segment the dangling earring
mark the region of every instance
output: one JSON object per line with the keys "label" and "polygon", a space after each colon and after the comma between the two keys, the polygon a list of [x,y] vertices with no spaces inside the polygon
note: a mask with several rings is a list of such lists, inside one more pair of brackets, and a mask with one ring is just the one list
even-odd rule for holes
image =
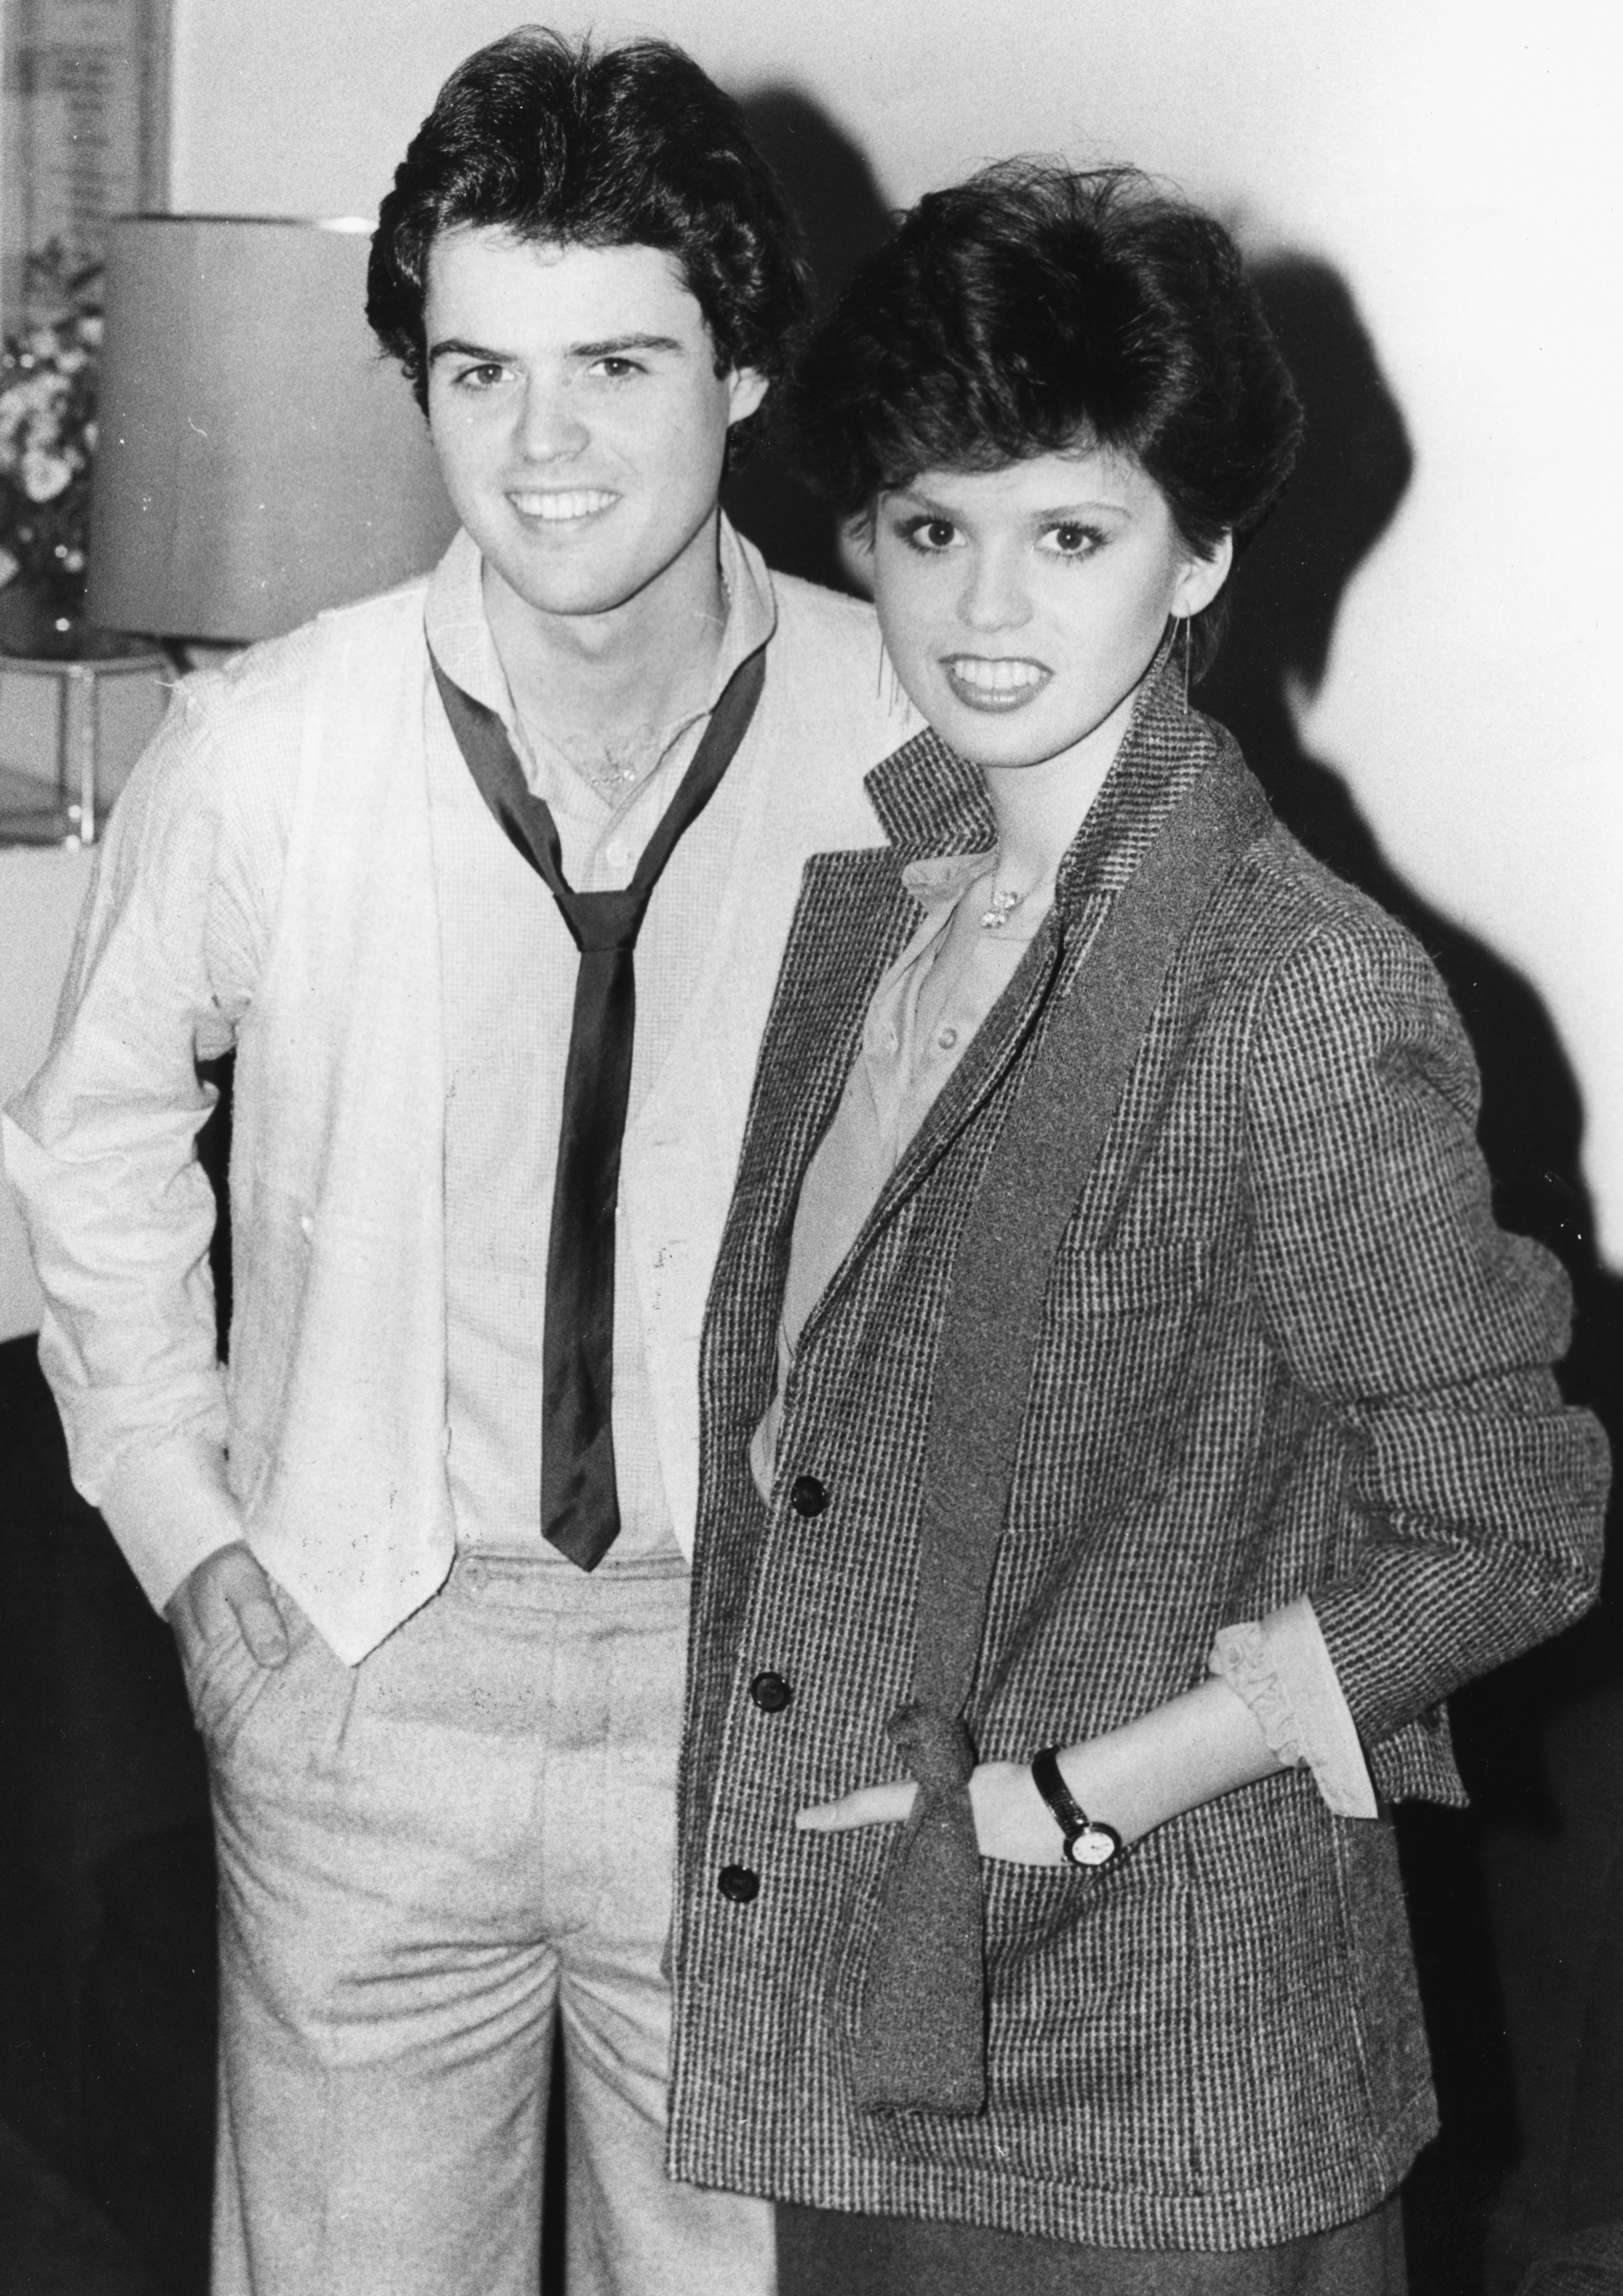
{"label": "dangling earring", "polygon": [[902,693],[898,676],[881,635],[878,643],[878,656],[876,682],[876,701],[883,701],[887,713],[893,717],[900,713],[902,706]]}
{"label": "dangling earring", "polygon": [[1188,715],[1190,710],[1190,665],[1192,647],[1192,616],[1185,615],[1182,620],[1182,701],[1183,714]]}

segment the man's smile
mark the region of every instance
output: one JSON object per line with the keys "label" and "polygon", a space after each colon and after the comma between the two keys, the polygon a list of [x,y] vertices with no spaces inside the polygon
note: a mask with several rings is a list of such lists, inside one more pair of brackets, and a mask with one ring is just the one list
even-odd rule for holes
{"label": "man's smile", "polygon": [[566,490],[510,490],[507,498],[521,516],[549,523],[569,523],[597,517],[613,507],[621,498],[617,493],[605,489],[577,488]]}

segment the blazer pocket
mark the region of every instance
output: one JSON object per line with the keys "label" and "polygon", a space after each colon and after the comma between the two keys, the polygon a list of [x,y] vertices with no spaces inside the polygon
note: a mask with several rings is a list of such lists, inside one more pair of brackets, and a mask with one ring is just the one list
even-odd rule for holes
{"label": "blazer pocket", "polygon": [[1128,1316],[1187,1307],[1199,1299],[1211,1274],[1211,1255],[1207,1246],[1192,1239],[1174,1238],[1155,1243],[1061,1251],[1055,1275],[1067,1305],[1078,1311]]}

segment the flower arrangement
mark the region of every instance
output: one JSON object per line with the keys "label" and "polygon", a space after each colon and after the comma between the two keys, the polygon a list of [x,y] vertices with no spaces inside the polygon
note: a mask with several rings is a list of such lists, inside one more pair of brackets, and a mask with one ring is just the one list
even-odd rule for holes
{"label": "flower arrangement", "polygon": [[29,593],[45,631],[70,639],[81,615],[86,580],[91,467],[95,448],[98,354],[102,337],[101,266],[70,262],[58,245],[28,258],[26,295],[29,323],[6,336],[0,352],[0,596],[11,586]]}

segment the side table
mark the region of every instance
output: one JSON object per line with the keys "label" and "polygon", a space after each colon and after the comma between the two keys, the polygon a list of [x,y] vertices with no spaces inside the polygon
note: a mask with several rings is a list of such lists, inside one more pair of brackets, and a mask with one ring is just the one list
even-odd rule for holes
{"label": "side table", "polygon": [[[0,1104],[23,1087],[45,1058],[93,865],[93,852],[78,845],[37,848],[0,845]],[[21,1218],[8,1185],[0,1177],[0,1341],[37,1330],[43,1310]]]}
{"label": "side table", "polygon": [[103,636],[98,649],[71,660],[0,654],[0,844],[93,844],[134,763],[162,718],[176,674],[167,656],[158,652],[118,650],[123,642]]}

